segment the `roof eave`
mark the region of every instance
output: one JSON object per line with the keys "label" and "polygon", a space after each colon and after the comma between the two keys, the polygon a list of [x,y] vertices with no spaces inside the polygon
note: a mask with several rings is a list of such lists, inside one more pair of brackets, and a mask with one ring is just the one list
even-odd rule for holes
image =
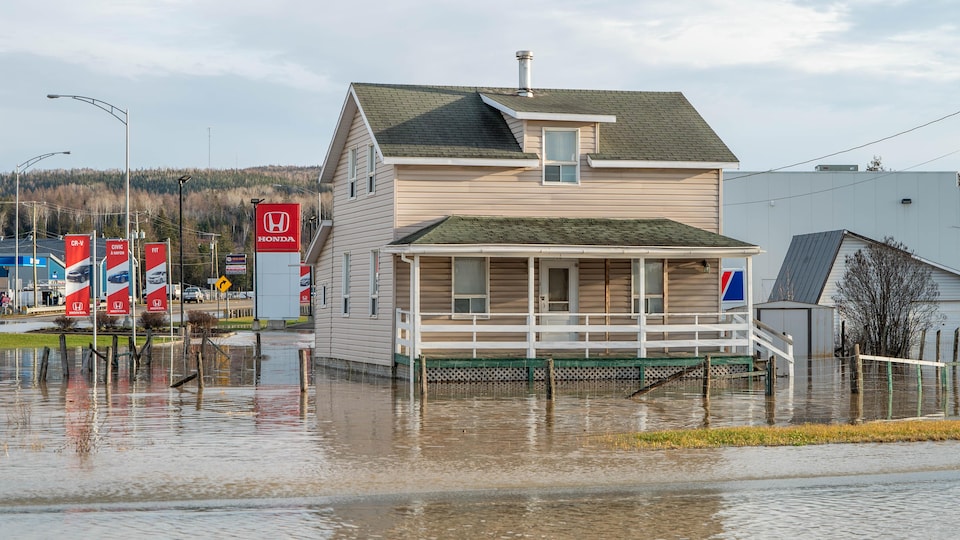
{"label": "roof eave", "polygon": [[312,265],[316,264],[327,240],[332,230],[333,224],[332,220],[324,220],[320,222],[319,227],[315,235],[311,241],[305,253],[304,260],[305,264]]}
{"label": "roof eave", "polygon": [[739,162],[707,161],[677,161],[655,160],[615,160],[594,158],[588,155],[587,160],[588,165],[593,168],[647,168],[670,169],[734,169],[739,168]]}
{"label": "roof eave", "polygon": [[392,156],[383,156],[383,163],[389,165],[437,165],[460,166],[478,166],[495,167],[518,168],[531,168],[540,166],[539,160],[527,158],[515,159],[493,158],[458,158],[436,157],[414,157]]}
{"label": "roof eave", "polygon": [[692,246],[658,247],[549,245],[449,244],[404,244],[402,245],[389,245],[380,250],[385,253],[403,255],[436,255],[443,256],[472,255],[515,257],[533,256],[538,257],[577,258],[636,258],[645,257],[668,258],[704,258],[749,257],[763,252],[758,246],[728,247],[700,247]]}
{"label": "roof eave", "polygon": [[604,114],[566,113],[553,113],[529,111],[518,111],[507,106],[486,95],[481,93],[480,96],[483,102],[492,107],[513,118],[524,120],[561,121],[595,123],[616,123],[616,115]]}

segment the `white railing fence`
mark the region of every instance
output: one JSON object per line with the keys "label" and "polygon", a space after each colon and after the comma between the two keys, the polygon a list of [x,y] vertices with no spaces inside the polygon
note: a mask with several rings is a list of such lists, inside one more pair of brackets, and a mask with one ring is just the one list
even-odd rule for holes
{"label": "white railing fence", "polygon": [[702,350],[752,355],[752,343],[788,360],[792,369],[792,339],[764,326],[755,326],[752,332],[745,313],[699,313],[638,316],[620,313],[512,313],[456,314],[450,313],[420,313],[420,326],[415,333],[410,311],[398,309],[396,317],[396,352],[408,356],[414,344],[412,336],[417,335],[417,351],[436,354],[441,351],[468,353],[474,358],[489,354],[503,354],[512,351],[523,355],[540,350],[561,351],[581,351],[587,358],[599,352],[627,352],[641,358],[680,350],[699,356]]}

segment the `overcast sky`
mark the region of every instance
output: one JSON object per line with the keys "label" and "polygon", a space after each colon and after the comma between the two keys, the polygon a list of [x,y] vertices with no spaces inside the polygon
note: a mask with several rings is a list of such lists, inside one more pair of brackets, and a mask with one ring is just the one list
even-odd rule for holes
{"label": "overcast sky", "polygon": [[[52,156],[34,168],[123,169],[124,130],[121,122],[81,101],[45,98],[50,93],[90,96],[130,111],[131,168],[228,168],[264,165],[321,165],[350,82],[517,86],[516,50],[533,50],[533,87],[682,91],[739,158],[742,170],[767,170],[812,160],[791,170],[811,170],[816,163],[865,165],[876,154],[893,170],[960,170],[960,114],[960,76],[960,2],[928,0],[789,1],[785,0],[578,0],[546,0],[465,2],[437,0],[322,2],[303,0],[45,0],[37,2],[10,0],[0,4],[0,122],[0,170],[13,171],[17,164],[44,153],[70,149],[72,156]],[[879,143],[828,158],[816,159],[946,118]]]}

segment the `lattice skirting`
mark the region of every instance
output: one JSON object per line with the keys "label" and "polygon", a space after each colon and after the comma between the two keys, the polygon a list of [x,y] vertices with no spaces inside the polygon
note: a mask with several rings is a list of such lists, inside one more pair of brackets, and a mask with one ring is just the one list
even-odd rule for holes
{"label": "lattice skirting", "polygon": [[[642,375],[647,382],[668,377],[684,368],[675,366],[614,367],[555,367],[555,379],[562,381],[614,380],[639,380]],[[492,382],[525,381],[529,380],[529,368],[517,367],[484,367],[480,368],[427,368],[427,382]],[[749,371],[749,366],[742,364],[731,364],[729,365],[711,365],[711,373],[713,377],[735,373],[741,373]],[[532,368],[534,380],[541,381],[546,378],[546,368]],[[693,379],[702,378],[702,368],[689,373],[685,378]]]}

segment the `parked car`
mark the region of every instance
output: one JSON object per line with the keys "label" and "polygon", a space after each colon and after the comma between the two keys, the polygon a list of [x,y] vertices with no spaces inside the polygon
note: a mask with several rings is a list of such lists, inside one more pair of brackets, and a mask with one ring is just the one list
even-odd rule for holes
{"label": "parked car", "polygon": [[129,270],[123,270],[107,277],[107,281],[114,283],[125,283],[129,281]]}
{"label": "parked car", "polygon": [[69,271],[66,276],[67,281],[76,282],[80,282],[80,283],[88,281],[90,278],[91,270],[89,266],[83,266],[77,269]]}
{"label": "parked car", "polygon": [[182,301],[185,303],[190,302],[199,303],[203,303],[205,297],[203,291],[198,287],[187,287],[183,292],[183,297]]}

